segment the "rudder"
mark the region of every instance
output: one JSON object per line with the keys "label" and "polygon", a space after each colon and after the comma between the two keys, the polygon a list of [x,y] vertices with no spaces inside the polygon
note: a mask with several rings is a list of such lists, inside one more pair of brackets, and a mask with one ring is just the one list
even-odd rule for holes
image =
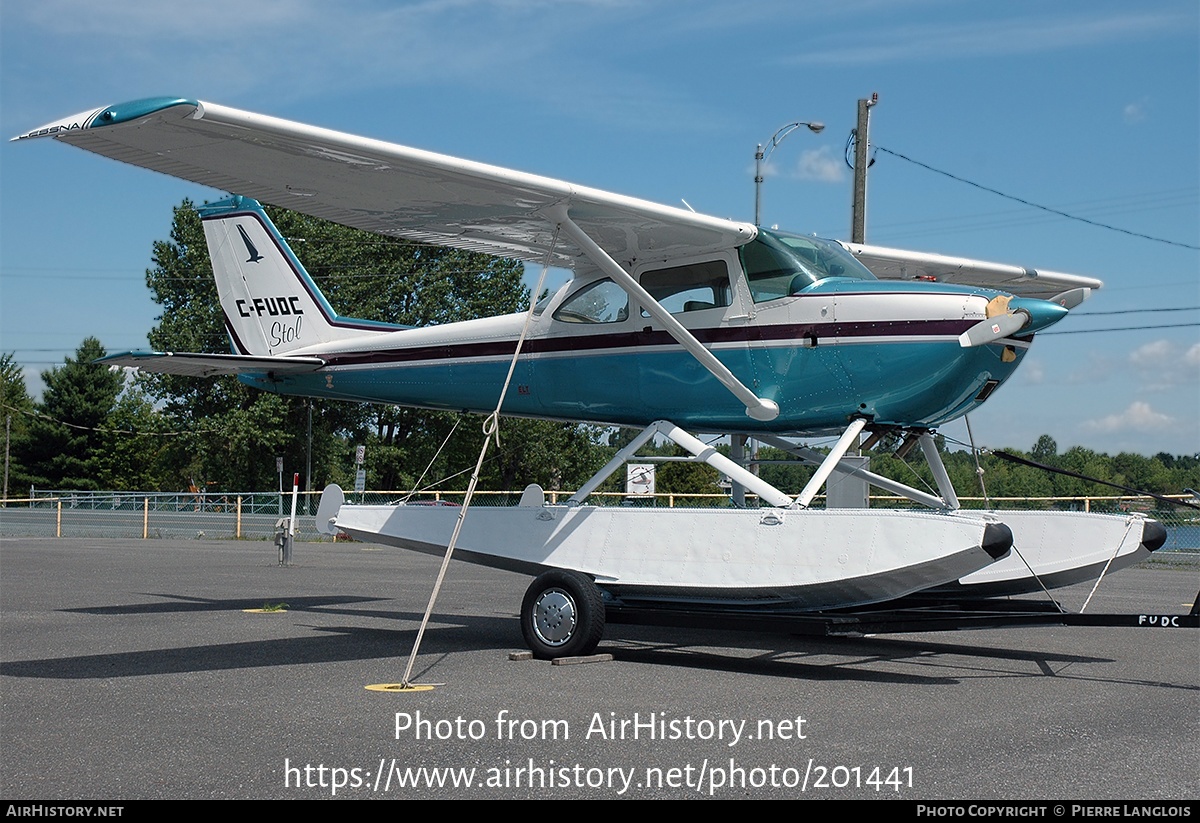
{"label": "rudder", "polygon": [[236,196],[199,208],[226,326],[236,353],[256,355],[280,355],[319,344],[397,329],[403,327],[342,318],[333,311],[258,202],[249,198]]}

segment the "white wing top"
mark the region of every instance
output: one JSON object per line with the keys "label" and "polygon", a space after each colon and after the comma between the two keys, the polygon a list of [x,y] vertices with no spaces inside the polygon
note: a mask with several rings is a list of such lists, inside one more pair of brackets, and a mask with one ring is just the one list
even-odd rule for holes
{"label": "white wing top", "polygon": [[[614,260],[627,266],[633,261],[690,256],[744,245],[757,235],[754,225],[716,218],[561,181],[183,98],[150,98],[89,111],[41,127],[12,139],[51,137],[118,160],[372,232],[540,263],[554,246],[551,264],[574,269],[585,256],[579,245],[563,235],[553,241],[561,210]],[[940,255],[853,244],[843,244],[880,279],[928,279],[991,288],[1022,296],[1050,299],[1068,290],[1097,289],[1103,284],[1097,279]]]}
{"label": "white wing top", "polygon": [[[551,248],[556,222],[548,211],[564,203],[571,218],[617,261],[700,253],[744,244],[756,235],[755,227],[546,178],[207,103],[173,98],[154,98],[86,112],[13,138],[51,137],[121,161],[372,232],[541,263]],[[574,268],[581,250],[560,237],[552,265]]]}

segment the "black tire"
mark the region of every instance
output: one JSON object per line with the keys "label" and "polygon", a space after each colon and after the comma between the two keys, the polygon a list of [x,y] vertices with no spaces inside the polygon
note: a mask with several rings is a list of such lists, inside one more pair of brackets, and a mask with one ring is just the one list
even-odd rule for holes
{"label": "black tire", "polygon": [[552,570],[541,575],[531,584],[523,599],[521,611],[521,626],[525,641],[535,656],[540,659],[551,659],[589,654],[596,648],[603,634],[605,619],[605,607],[600,591],[591,578],[579,572],[564,570]]}

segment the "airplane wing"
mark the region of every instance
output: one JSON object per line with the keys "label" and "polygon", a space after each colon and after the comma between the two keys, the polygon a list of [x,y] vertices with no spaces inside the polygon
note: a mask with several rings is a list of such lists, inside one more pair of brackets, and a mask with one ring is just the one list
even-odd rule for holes
{"label": "airplane wing", "polygon": [[[848,250],[880,279],[891,280],[906,280],[925,279],[994,289],[1022,297],[1030,297],[1049,300],[1080,289],[1094,290],[1102,287],[1102,281],[1088,277],[948,256],[850,243],[842,243]],[[1085,292],[1070,305],[1076,304],[1087,297]]]}
{"label": "airplane wing", "polygon": [[[551,179],[212,104],[180,98],[149,98],[84,112],[15,137],[16,141],[48,136],[118,160],[372,232],[505,257],[542,263],[553,245],[552,265],[574,268],[584,255],[579,245],[561,234],[555,241],[556,208],[566,204],[568,216],[617,262],[654,257],[662,260],[743,245],[756,235],[755,227]],[[1057,298],[1069,291],[1074,305],[1103,284],[1092,278],[933,254],[846,243],[842,244],[881,279],[928,279],[991,288],[1024,297]]]}
{"label": "airplane wing", "polygon": [[566,203],[569,217],[618,262],[649,256],[662,258],[741,246],[756,235],[755,227],[550,179],[202,102],[177,98],[154,98],[115,105],[76,115],[13,138],[17,141],[47,136],[111,158],[368,231],[511,258],[542,262],[554,243],[552,265],[574,268],[583,251],[562,235],[554,242],[555,224],[550,209]]}
{"label": "airplane wing", "polygon": [[226,354],[208,354],[181,352],[144,352],[134,351],[111,355],[97,360],[98,363],[128,367],[144,367],[151,372],[189,376],[203,377],[257,373],[293,374],[315,372],[325,365],[325,361],[315,357],[279,357]]}

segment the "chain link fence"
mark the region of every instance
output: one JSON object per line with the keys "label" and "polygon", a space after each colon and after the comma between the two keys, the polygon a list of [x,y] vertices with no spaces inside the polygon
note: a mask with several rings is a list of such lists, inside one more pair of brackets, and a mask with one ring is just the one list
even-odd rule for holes
{"label": "chain link fence", "polygon": [[[273,539],[278,521],[291,515],[291,493],[265,492],[227,493],[170,493],[102,491],[33,490],[29,498],[0,500],[0,536],[157,538],[162,539]],[[1153,499],[1134,497],[1077,497],[1069,498],[990,498],[991,507],[1112,513],[1138,512],[1159,520],[1168,530],[1168,540],[1161,551],[1200,552],[1200,519],[1193,510],[1160,508]],[[592,494],[589,504],[606,505],[721,508],[734,506],[726,494],[663,494],[631,496],[616,492]],[[331,539],[316,532],[314,516],[319,502],[320,492],[298,494],[296,541],[326,541]],[[401,491],[346,492],[347,503],[394,504],[408,497]],[[477,491],[473,506],[516,506],[521,491]],[[464,492],[428,492],[410,499],[461,504]],[[872,508],[913,507],[911,501],[891,496],[871,496]],[[547,503],[563,503],[571,496],[569,491],[547,491]],[[964,509],[984,508],[982,498],[959,498]],[[749,505],[756,505],[752,495]]]}

